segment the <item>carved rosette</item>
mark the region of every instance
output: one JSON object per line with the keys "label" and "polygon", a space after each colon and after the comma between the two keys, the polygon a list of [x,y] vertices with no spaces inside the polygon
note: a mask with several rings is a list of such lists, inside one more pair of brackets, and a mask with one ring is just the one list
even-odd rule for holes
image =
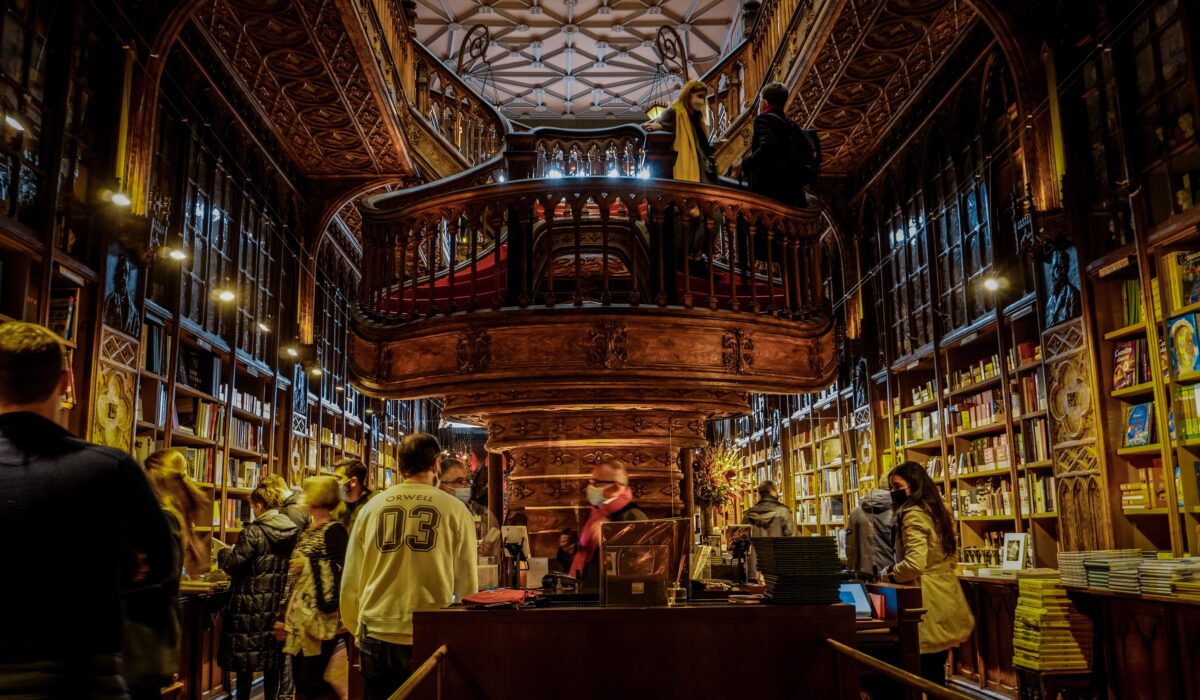
{"label": "carved rosette", "polygon": [[598,369],[620,369],[624,367],[629,358],[627,329],[623,322],[607,320],[596,324],[588,337],[588,351],[587,355],[589,365]]}
{"label": "carved rosette", "polygon": [[472,373],[486,370],[491,362],[491,338],[486,329],[478,329],[470,328],[459,334],[457,342],[457,367],[459,372]]}
{"label": "carved rosette", "polygon": [[742,329],[730,329],[722,336],[722,363],[726,371],[735,374],[746,374],[752,369],[754,361],[754,344],[751,332]]}

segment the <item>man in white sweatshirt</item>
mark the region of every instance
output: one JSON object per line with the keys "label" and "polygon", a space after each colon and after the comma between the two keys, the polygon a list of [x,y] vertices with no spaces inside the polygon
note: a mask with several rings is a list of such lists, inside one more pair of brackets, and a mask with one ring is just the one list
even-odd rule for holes
{"label": "man in white sweatshirt", "polygon": [[415,609],[444,607],[478,591],[476,540],[473,519],[463,502],[437,488],[438,456],[442,449],[433,435],[418,433],[404,437],[398,453],[402,482],[373,497],[358,513],[347,550],[340,601],[343,623],[354,635],[361,652],[361,669],[366,685],[366,700],[386,700],[409,676],[413,670],[412,647],[413,637],[412,614]]}

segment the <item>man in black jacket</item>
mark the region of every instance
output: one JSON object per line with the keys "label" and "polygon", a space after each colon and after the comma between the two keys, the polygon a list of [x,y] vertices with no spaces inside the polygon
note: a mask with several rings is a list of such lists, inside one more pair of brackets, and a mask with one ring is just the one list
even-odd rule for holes
{"label": "man in black jacket", "polygon": [[5,571],[0,576],[0,599],[6,602],[5,634],[0,639],[0,697],[82,698],[112,700],[128,697],[118,666],[122,640],[122,591],[130,586],[167,579],[173,554],[168,524],[140,466],[122,450],[97,446],[75,437],[57,423],[61,398],[69,386],[64,353],[57,339],[46,327],[11,321],[0,326],[0,532],[6,533]]}
{"label": "man in black jacket", "polygon": [[735,177],[745,173],[751,192],[794,206],[805,207],[808,201],[803,187],[811,177],[810,171],[818,167],[819,155],[808,147],[803,155],[793,153],[792,134],[794,127],[784,113],[788,95],[786,86],[774,81],[763,88],[760,99],[759,113],[755,118],[751,151],[734,165]]}

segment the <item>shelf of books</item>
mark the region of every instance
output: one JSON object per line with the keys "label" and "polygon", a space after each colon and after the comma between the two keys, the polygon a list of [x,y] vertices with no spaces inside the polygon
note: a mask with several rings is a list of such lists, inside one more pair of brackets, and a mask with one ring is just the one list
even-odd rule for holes
{"label": "shelf of books", "polygon": [[[1137,503],[1149,509],[1164,509],[1175,549],[1200,554],[1200,382],[1200,265],[1200,240],[1194,232],[1184,238],[1162,246],[1154,251],[1158,283],[1156,289],[1166,311],[1165,317],[1155,329],[1161,339],[1158,359],[1164,372],[1163,392],[1168,406],[1168,443],[1158,465],[1152,465],[1149,472],[1151,480],[1156,477],[1162,482],[1144,481],[1145,489],[1134,486],[1122,491],[1122,497],[1131,496],[1130,510]],[[1145,493],[1145,498],[1139,502],[1138,493]]]}
{"label": "shelf of books", "polygon": [[1035,567],[1056,567],[1060,522],[1058,518],[1057,493],[1049,445],[1049,405],[1040,334],[1041,326],[1034,297],[1030,295],[1005,309],[1003,317],[1004,353],[1008,382],[1008,398],[1012,427],[1012,447],[1019,486],[1019,507],[1023,522],[1022,530],[1028,533]]}
{"label": "shelf of books", "polygon": [[[1135,264],[1098,270],[1092,280],[1096,309],[1100,378],[1104,385],[1099,394],[1104,424],[1110,484],[1115,485],[1108,496],[1112,499],[1118,546],[1154,550],[1172,550],[1172,545],[1163,476],[1162,457],[1156,410],[1160,395],[1155,382],[1163,382],[1161,353],[1166,347],[1156,341],[1163,309],[1156,279],[1144,287]],[[1154,323],[1146,323],[1147,305],[1153,310]],[[1151,289],[1151,304],[1144,304],[1144,289]]]}
{"label": "shelf of books", "polygon": [[173,448],[184,452],[189,474],[213,500],[211,534],[229,542],[236,538],[244,522],[250,518],[249,496],[264,474],[276,471],[275,410],[281,389],[276,372],[232,350],[220,340],[188,328],[178,328],[169,314],[149,304],[142,328],[134,455],[141,461],[158,449]]}

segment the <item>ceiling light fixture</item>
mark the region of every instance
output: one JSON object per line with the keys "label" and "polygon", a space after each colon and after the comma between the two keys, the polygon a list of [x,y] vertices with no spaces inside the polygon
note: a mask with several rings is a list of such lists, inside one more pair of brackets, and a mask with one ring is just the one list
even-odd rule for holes
{"label": "ceiling light fixture", "polygon": [[323,374],[323,370],[319,367],[313,367],[310,371],[311,375],[315,377],[319,377]]}
{"label": "ceiling light fixture", "polygon": [[173,260],[182,261],[186,259],[187,257],[186,253],[180,249],[167,247],[165,251],[166,256]]}
{"label": "ceiling light fixture", "polygon": [[226,302],[233,302],[236,298],[236,294],[231,289],[220,289],[216,292],[216,296],[219,301]]}
{"label": "ceiling light fixture", "polygon": [[262,321],[258,321],[257,326],[260,331],[264,333],[269,333],[271,329],[269,325]]}
{"label": "ceiling light fixture", "polygon": [[25,128],[21,121],[11,114],[6,114],[4,120],[6,125],[18,132],[23,132]]}
{"label": "ceiling light fixture", "polygon": [[130,206],[131,200],[129,196],[123,192],[118,191],[112,194],[111,199],[112,203],[118,206],[125,207]]}
{"label": "ceiling light fixture", "polygon": [[984,279],[983,284],[984,288],[988,291],[993,292],[997,291],[1001,285],[1001,280],[996,277],[988,277]]}
{"label": "ceiling light fixture", "polygon": [[296,348],[290,346],[284,349],[287,355],[293,358],[298,357],[299,354]]}

